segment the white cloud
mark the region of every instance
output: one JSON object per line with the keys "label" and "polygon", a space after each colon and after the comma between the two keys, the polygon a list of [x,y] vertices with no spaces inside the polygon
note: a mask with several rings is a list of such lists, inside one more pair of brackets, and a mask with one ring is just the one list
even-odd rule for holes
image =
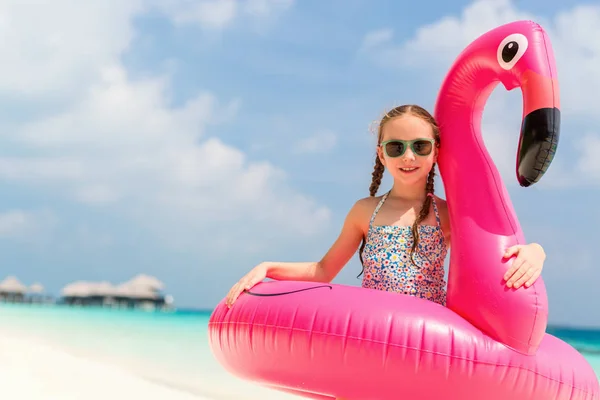
{"label": "white cloud", "polygon": [[44,230],[53,227],[56,222],[56,218],[51,212],[45,211],[30,211],[15,209],[0,213],[0,238],[14,238],[28,240],[32,237],[40,233]]}
{"label": "white cloud", "polygon": [[390,36],[388,41],[381,44],[385,57],[385,61],[393,61],[394,65],[423,66],[431,65],[431,61],[436,61],[435,67],[445,67],[471,42],[483,33],[500,25],[519,19],[537,19],[533,16],[515,9],[510,0],[480,0],[472,3],[464,9],[459,17],[447,16],[434,23],[420,27],[416,32],[414,37],[399,45],[392,45]]}
{"label": "white cloud", "polygon": [[134,34],[132,26],[129,22],[130,16],[142,9],[142,0],[109,0],[98,2],[84,2],[73,0],[58,0],[47,3],[29,0],[4,0],[0,5],[0,52],[5,60],[11,60],[2,64],[0,76],[0,99],[7,97],[26,96],[30,99],[34,96],[41,97],[53,104],[67,96],[72,97],[85,87],[88,82],[94,79],[99,71],[96,66],[113,62],[121,53],[127,49]]}
{"label": "white cloud", "polygon": [[393,37],[393,29],[389,28],[383,28],[367,33],[364,38],[360,48],[361,51],[367,51],[371,49],[376,49],[380,46],[384,45],[389,44]]}
{"label": "white cloud", "polygon": [[20,233],[25,229],[29,228],[33,219],[30,215],[22,211],[18,210],[16,211],[11,211],[0,214],[0,236],[9,236]]}
{"label": "white cloud", "polygon": [[186,0],[161,0],[156,3],[176,24],[198,23],[204,27],[214,29],[220,29],[229,25],[235,17],[237,10],[237,2],[234,0],[198,0],[194,1]]}
{"label": "white cloud", "polygon": [[[369,57],[380,65],[389,68],[413,68],[426,69],[436,82],[440,81],[453,60],[469,43],[490,29],[515,20],[531,19],[541,23],[551,39],[556,58],[561,92],[561,107],[563,126],[557,157],[538,187],[553,187],[575,184],[570,177],[579,171],[562,160],[565,148],[573,146],[582,151],[574,140],[580,141],[581,137],[571,139],[564,128],[565,122],[578,117],[600,122],[600,115],[596,109],[596,99],[600,86],[600,42],[594,39],[600,36],[600,5],[580,5],[558,14],[550,20],[521,11],[509,0],[478,0],[466,7],[459,16],[448,16],[418,29],[413,37],[399,44],[394,44],[392,35],[383,35],[384,30],[368,33],[365,39],[379,36],[380,40],[370,47]],[[500,85],[494,92],[486,105],[482,127],[485,142],[502,175],[509,184],[514,184],[514,160],[521,114],[521,99],[519,93],[507,93]],[[585,179],[576,182],[584,183]]]}
{"label": "white cloud", "polygon": [[76,199],[81,202],[93,205],[94,204],[104,204],[113,203],[119,200],[119,194],[112,188],[108,186],[100,184],[93,184],[91,185],[83,185],[75,190],[74,193]]}
{"label": "white cloud", "polygon": [[293,6],[295,0],[247,0],[242,2],[245,12],[250,15],[257,17],[263,18],[272,17],[286,11]]}
{"label": "white cloud", "polygon": [[293,0],[150,0],[155,6],[171,18],[174,23],[179,24],[197,24],[203,28],[214,30],[221,30],[227,28],[239,18],[248,17],[262,21],[268,20],[276,17],[290,8],[293,4]]}
{"label": "white cloud", "polygon": [[570,10],[559,13],[551,20],[518,10],[510,0],[480,0],[469,5],[462,13],[460,18],[446,17],[436,23],[422,27],[417,32],[415,37],[396,47],[388,48],[388,56],[392,58],[397,65],[404,63],[414,66],[424,67],[436,60],[435,68],[447,67],[463,48],[483,33],[498,26],[516,20],[531,19],[540,22],[551,39],[553,48],[555,52],[561,90],[561,105],[564,112],[598,118],[594,100],[600,88],[600,76],[597,72],[600,68],[600,42],[594,39],[600,36],[600,5],[579,5]]}
{"label": "white cloud", "polygon": [[324,130],[317,132],[313,135],[302,139],[297,142],[294,149],[295,153],[325,153],[329,151],[334,148],[337,142],[337,135],[333,132],[329,130]]}
{"label": "white cloud", "polygon": [[[0,179],[30,185],[41,190],[51,190],[73,201],[99,207],[107,205],[157,233],[169,244],[199,248],[199,244],[229,243],[250,238],[256,245],[288,236],[308,235],[321,231],[329,219],[331,212],[289,186],[284,172],[268,162],[250,162],[243,152],[208,134],[209,129],[232,118],[241,103],[240,98],[221,104],[211,92],[200,93],[180,106],[172,107],[169,76],[161,76],[132,80],[120,61],[121,53],[128,48],[133,37],[132,18],[143,9],[141,5],[125,7],[121,1],[105,2],[90,9],[73,0],[31,8],[0,5],[0,13],[6,21],[11,21],[11,40],[1,42],[6,54],[17,54],[30,39],[34,48],[0,67],[0,90],[0,98],[23,94],[45,98],[62,98],[63,102],[50,113],[15,125],[0,138],[3,146],[19,147],[21,156],[0,157]],[[266,13],[265,7],[284,5],[290,2],[254,2],[255,12]],[[60,47],[47,38],[53,37],[60,43]],[[31,24],[39,18],[40,25]]]}
{"label": "white cloud", "polygon": [[55,180],[66,180],[83,179],[84,175],[83,167],[80,161],[74,158],[60,157],[34,156],[28,157],[0,157],[0,174],[6,181],[20,181],[41,184]]}

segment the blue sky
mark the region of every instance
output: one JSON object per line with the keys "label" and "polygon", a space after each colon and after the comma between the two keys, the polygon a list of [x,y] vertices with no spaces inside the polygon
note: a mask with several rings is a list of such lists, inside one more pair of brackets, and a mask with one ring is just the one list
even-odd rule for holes
{"label": "blue sky", "polygon": [[[600,3],[585,3],[492,1],[420,2],[418,7],[408,7],[394,1],[335,1],[251,0],[246,1],[120,0],[93,3],[62,0],[46,6],[25,7],[17,0],[0,5],[3,63],[0,79],[0,150],[0,276],[14,275],[27,284],[40,281],[52,294],[74,280],[107,280],[116,284],[142,272],[159,277],[180,306],[212,307],[244,273],[262,260],[303,261],[318,260],[336,238],[345,214],[356,200],[368,194],[375,144],[369,126],[384,110],[405,102],[421,104],[431,110],[443,75],[458,52],[481,33],[510,20],[533,18],[544,25],[553,41],[559,69],[563,110],[562,136],[556,160],[540,184],[527,190],[517,186],[513,167],[521,115],[521,94],[497,88],[484,112],[484,139],[506,183],[527,239],[543,243],[548,255],[544,276],[549,292],[551,322],[600,325],[597,284],[600,275],[594,255],[600,214],[594,202],[600,193],[600,135],[597,126],[600,115],[593,105],[600,88],[600,34]],[[354,258],[335,281],[358,286],[359,262]]]}

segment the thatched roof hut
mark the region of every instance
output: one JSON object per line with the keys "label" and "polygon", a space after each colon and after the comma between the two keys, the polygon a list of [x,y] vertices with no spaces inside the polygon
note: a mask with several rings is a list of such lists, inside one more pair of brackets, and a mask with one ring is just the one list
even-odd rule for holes
{"label": "thatched roof hut", "polygon": [[71,283],[65,286],[62,291],[62,296],[68,303],[89,304],[102,304],[104,305],[116,303],[126,304],[130,306],[145,302],[149,302],[156,305],[165,305],[165,298],[160,292],[164,285],[161,281],[154,277],[143,274],[139,274],[130,280],[117,285],[113,285],[109,282],[105,281],[99,282],[79,281]]}
{"label": "thatched roof hut", "polygon": [[7,276],[4,280],[0,282],[0,293],[9,294],[15,294],[24,295],[27,291],[27,287],[19,281],[16,277],[12,276]]}
{"label": "thatched roof hut", "polygon": [[4,280],[0,282],[0,300],[5,301],[21,303],[24,299],[27,291],[27,287],[19,281],[16,277],[12,276],[7,276]]}
{"label": "thatched roof hut", "polygon": [[164,283],[159,280],[155,277],[143,274],[139,274],[130,280],[125,283],[127,285],[133,287],[142,288],[146,288],[153,291],[161,291],[164,287]]}
{"label": "thatched roof hut", "polygon": [[35,283],[31,285],[28,290],[29,293],[40,294],[44,292],[44,286],[39,283]]}

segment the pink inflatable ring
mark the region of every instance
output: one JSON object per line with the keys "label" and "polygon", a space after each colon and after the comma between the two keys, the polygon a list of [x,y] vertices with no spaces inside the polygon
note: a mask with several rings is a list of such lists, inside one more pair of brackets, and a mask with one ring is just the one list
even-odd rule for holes
{"label": "pink inflatable ring", "polygon": [[453,232],[448,288],[447,307],[411,296],[342,285],[305,282],[263,282],[239,297],[231,310],[221,302],[214,311],[209,321],[209,341],[215,357],[232,374],[278,390],[316,399],[381,400],[403,399],[562,400],[600,399],[600,388],[596,374],[581,354],[565,342],[545,333],[548,313],[545,287],[541,278],[530,288],[507,289],[502,278],[511,261],[502,260],[504,251],[510,245],[526,242],[503,183],[481,139],[480,122],[483,107],[493,88],[500,82],[509,90],[520,86],[523,92],[524,117],[517,161],[518,180],[526,187],[539,180],[552,161],[558,140],[559,124],[559,99],[554,58],[547,35],[539,25],[528,21],[520,21],[499,27],[481,36],[461,53],[451,68],[441,88],[435,114],[441,128],[440,172],[444,181]]}

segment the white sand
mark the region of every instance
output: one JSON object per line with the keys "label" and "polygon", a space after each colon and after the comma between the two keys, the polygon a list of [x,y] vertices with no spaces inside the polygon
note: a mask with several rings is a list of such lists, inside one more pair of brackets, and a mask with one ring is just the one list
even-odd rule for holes
{"label": "white sand", "polygon": [[80,358],[29,338],[25,339],[10,333],[0,332],[0,392],[3,398],[34,400],[114,400],[152,399],[187,400],[209,400],[202,397],[164,387],[144,380],[116,366],[84,358]]}

